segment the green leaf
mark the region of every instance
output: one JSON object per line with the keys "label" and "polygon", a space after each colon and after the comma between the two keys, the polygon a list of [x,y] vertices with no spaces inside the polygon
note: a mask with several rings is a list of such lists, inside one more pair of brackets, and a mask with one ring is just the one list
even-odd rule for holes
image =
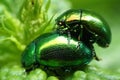
{"label": "green leaf", "polygon": [[48,0],[45,6],[45,12],[47,13],[49,9],[51,2],[51,0]]}

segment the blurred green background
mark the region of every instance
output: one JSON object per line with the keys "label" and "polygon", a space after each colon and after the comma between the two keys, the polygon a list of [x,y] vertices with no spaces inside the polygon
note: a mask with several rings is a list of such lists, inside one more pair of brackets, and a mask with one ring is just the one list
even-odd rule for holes
{"label": "blurred green background", "polygon": [[[88,9],[97,13],[101,15],[108,23],[111,29],[112,33],[112,41],[109,47],[107,48],[102,48],[95,44],[95,49],[97,54],[102,60],[98,62],[98,61],[93,60],[89,65],[95,66],[100,68],[100,70],[106,70],[109,74],[118,75],[119,77],[120,71],[120,65],[119,61],[120,55],[120,41],[119,43],[120,37],[120,26],[120,0],[58,0],[51,0],[51,2],[48,1],[50,0],[0,0],[0,80],[7,80],[9,79],[4,77],[8,75],[12,76],[11,75],[11,73],[8,73],[6,72],[13,71],[14,74],[14,69],[19,70],[19,71],[15,73],[22,73],[18,75],[22,75],[24,74],[24,70],[25,69],[21,68],[21,64],[20,61],[22,52],[26,46],[27,45],[39,35],[41,35],[43,33],[51,31],[51,27],[53,27],[55,23],[54,20],[56,17],[65,11],[71,8],[78,9]],[[120,80],[117,77],[116,79],[112,78],[115,80]],[[21,76],[24,78],[27,76]],[[13,70],[10,70],[12,68],[13,66]],[[17,79],[16,77],[16,80],[19,80],[19,78]],[[8,80],[12,80],[14,79],[10,79]],[[44,26],[45,28],[45,29],[43,28]],[[33,6],[36,5],[38,6]],[[17,69],[16,67],[17,64]],[[43,80],[45,79],[40,79]],[[48,79],[51,80],[53,79]],[[83,80],[85,79],[80,79]],[[53,15],[53,19],[52,17]]]}
{"label": "blurred green background", "polygon": [[[92,63],[91,61],[91,65],[94,64],[96,64],[101,67],[109,70],[113,71],[114,74],[114,71],[120,71],[120,64],[119,60],[120,56],[120,34],[119,36],[120,32],[120,7],[119,2],[120,4],[120,0],[71,0],[71,3],[72,3],[72,7],[76,9],[76,8],[78,9],[80,8],[85,9],[89,9],[95,12],[100,14],[108,23],[111,29],[112,33],[112,41],[109,47],[110,48],[100,48],[99,46],[95,45],[95,48],[97,55],[101,58],[103,59],[99,62],[95,61],[95,59]],[[67,0],[69,1],[70,1],[70,0]]]}
{"label": "blurred green background", "polygon": [[[100,14],[108,23],[111,29],[112,33],[112,41],[109,47],[110,48],[103,49],[105,48],[101,48],[98,46],[94,47],[96,48],[96,52],[99,54],[102,59],[102,61],[95,63],[98,64],[102,67],[105,68],[105,66],[108,70],[110,68],[114,68],[113,70],[119,69],[120,65],[119,63],[120,53],[119,55],[120,51],[120,41],[119,43],[120,37],[119,33],[120,27],[119,28],[120,24],[120,7],[119,9],[120,5],[119,6],[120,1],[118,0],[87,0],[89,1],[81,0],[72,0],[71,3],[72,3],[72,7],[75,8],[80,9],[78,8],[89,9]],[[71,0],[67,0],[69,1]]]}

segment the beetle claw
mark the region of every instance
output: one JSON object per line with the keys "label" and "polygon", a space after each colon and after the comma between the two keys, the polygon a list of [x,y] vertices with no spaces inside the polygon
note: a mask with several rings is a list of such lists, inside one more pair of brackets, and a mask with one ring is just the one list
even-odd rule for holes
{"label": "beetle claw", "polygon": [[94,56],[95,60],[100,61],[102,59],[96,56]]}
{"label": "beetle claw", "polygon": [[94,50],[94,56],[93,54],[94,59],[98,61],[103,60],[97,56]]}

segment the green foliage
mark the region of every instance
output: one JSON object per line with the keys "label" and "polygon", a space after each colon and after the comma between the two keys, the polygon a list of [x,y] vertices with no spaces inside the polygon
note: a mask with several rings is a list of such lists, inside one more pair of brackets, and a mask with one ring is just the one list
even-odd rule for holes
{"label": "green foliage", "polygon": [[[8,65],[3,66],[0,70],[0,80],[59,80],[57,77],[53,76],[48,76],[48,77],[47,79],[47,75],[44,71],[40,69],[36,69],[32,71],[28,74],[26,74],[24,69],[19,66],[19,65],[10,64]],[[120,75],[119,77],[120,72],[116,73],[111,73],[105,70],[98,68],[100,67],[89,66],[84,70],[86,71],[83,71],[79,70],[74,72],[73,75],[73,76],[66,77],[65,80],[120,80]]]}
{"label": "green foliage", "polygon": [[[20,59],[20,57],[19,57],[21,53],[24,49],[30,42],[38,36],[46,32],[48,32],[52,29],[52,26],[51,21],[54,15],[49,18],[48,20],[47,12],[49,8],[50,2],[50,0],[48,0],[48,1],[44,7],[42,6],[44,2],[41,0],[19,0],[17,1],[11,0],[11,2],[8,0],[2,0],[0,6],[0,45],[3,45],[1,46],[0,47],[0,55],[5,58],[0,58],[0,62],[3,64],[0,64],[0,65],[4,65],[4,62],[8,62],[9,59],[13,61],[13,62],[16,61],[15,59]],[[15,55],[19,58],[14,57]],[[18,3],[20,3],[19,6],[18,5],[17,7]],[[15,4],[14,8],[13,5],[13,4]],[[47,28],[47,31],[46,30]]]}

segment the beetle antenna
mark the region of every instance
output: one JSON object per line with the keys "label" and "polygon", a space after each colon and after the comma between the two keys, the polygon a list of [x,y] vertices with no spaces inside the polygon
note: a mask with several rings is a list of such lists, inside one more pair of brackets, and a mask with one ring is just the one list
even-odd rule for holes
{"label": "beetle antenna", "polygon": [[81,21],[82,15],[82,10],[80,10],[80,35],[78,37],[79,42],[81,37],[82,37],[83,33],[83,25],[81,25]]}

